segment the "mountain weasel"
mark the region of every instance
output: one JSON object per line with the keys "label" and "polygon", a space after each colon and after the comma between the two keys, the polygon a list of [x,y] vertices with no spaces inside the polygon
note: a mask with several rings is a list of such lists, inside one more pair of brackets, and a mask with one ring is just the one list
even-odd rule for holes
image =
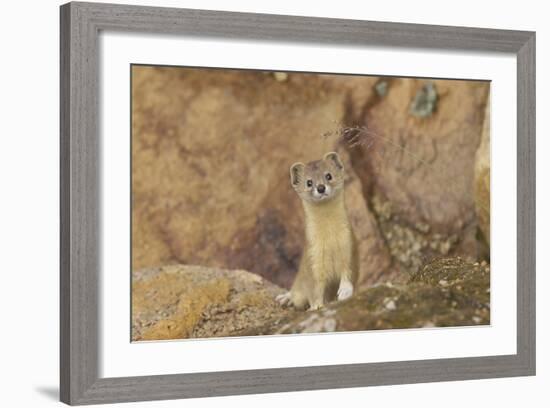
{"label": "mountain weasel", "polygon": [[325,155],[323,159],[306,163],[294,163],[290,169],[290,180],[292,186],[302,201],[305,215],[305,233],[306,243],[297,275],[290,291],[277,297],[277,301],[282,305],[293,305],[298,308],[320,309],[325,303],[335,300],[343,300],[352,296],[358,277],[358,259],[357,242],[347,215],[344,197],[344,183],[345,173],[343,164],[337,153],[331,152]]}

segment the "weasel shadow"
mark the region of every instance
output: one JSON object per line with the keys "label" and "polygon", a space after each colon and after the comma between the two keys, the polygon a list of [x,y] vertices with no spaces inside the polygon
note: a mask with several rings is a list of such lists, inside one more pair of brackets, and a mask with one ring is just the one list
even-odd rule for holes
{"label": "weasel shadow", "polygon": [[51,400],[59,401],[59,388],[54,386],[40,386],[35,388],[36,391],[40,394],[41,394]]}

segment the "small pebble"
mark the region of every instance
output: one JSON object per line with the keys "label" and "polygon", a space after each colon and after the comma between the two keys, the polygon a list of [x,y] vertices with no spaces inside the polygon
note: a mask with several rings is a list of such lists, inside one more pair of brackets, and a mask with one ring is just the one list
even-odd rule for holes
{"label": "small pebble", "polygon": [[287,80],[288,78],[288,74],[284,72],[274,72],[273,75],[275,79],[279,82],[283,82]]}

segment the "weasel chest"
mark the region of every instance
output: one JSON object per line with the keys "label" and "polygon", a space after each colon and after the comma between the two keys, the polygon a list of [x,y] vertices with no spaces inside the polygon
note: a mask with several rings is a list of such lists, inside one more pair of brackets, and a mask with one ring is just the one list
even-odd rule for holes
{"label": "weasel chest", "polygon": [[316,231],[311,231],[309,242],[308,254],[314,274],[319,274],[321,278],[339,277],[344,270],[349,270],[351,265],[352,244],[352,238],[348,226],[343,226],[343,228],[333,229],[315,228]]}

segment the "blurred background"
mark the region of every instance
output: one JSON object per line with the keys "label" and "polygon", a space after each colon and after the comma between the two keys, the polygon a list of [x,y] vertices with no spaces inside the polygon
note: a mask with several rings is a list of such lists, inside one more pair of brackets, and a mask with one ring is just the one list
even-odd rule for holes
{"label": "blurred background", "polygon": [[249,71],[241,70],[140,66],[133,65],[132,71],[132,271],[175,263],[251,271],[282,287],[289,287],[297,270],[303,243],[303,224],[301,203],[289,184],[289,168],[293,162],[319,159],[328,151],[338,151],[344,160],[347,172],[346,200],[350,217],[359,240],[361,267],[360,284],[365,287],[385,281],[404,282],[424,264],[435,257],[460,256],[473,262],[489,260],[490,157],[489,130],[489,82]]}

